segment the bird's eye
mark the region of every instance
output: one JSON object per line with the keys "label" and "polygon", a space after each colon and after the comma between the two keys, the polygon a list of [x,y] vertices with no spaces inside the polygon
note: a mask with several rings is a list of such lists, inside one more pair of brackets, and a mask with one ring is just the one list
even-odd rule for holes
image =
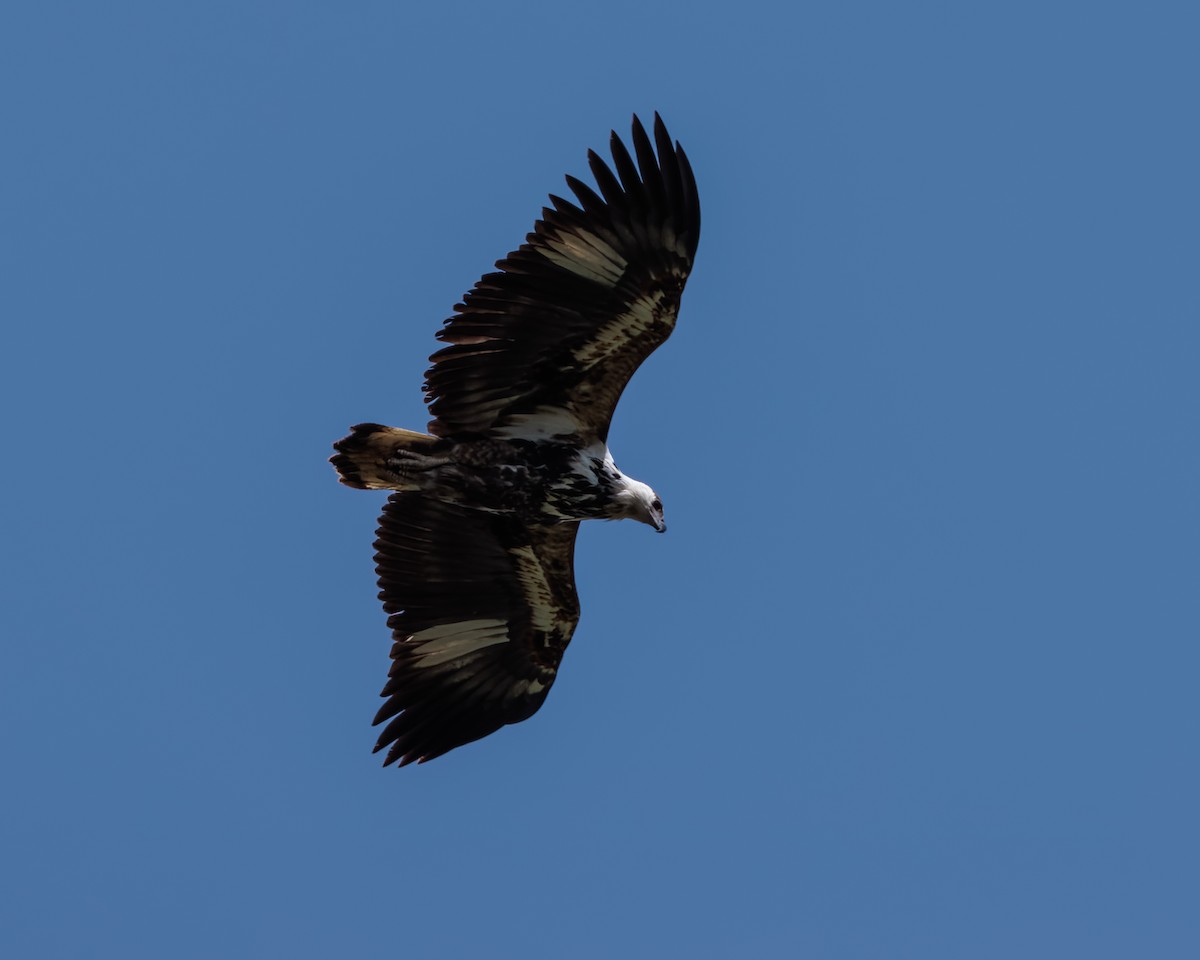
{"label": "bird's eye", "polygon": [[656,498],[651,505],[652,509],[660,511],[662,510],[662,504],[660,500]]}

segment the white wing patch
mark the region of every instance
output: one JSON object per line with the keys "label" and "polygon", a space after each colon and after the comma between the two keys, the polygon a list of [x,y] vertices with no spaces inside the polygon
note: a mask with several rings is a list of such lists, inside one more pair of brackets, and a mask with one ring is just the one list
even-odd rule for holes
{"label": "white wing patch", "polygon": [[435,666],[490,646],[509,641],[507,622],[495,619],[477,619],[437,625],[414,633],[410,639],[411,643],[419,645],[416,653],[419,658],[419,666]]}
{"label": "white wing patch", "polygon": [[578,230],[568,233],[549,235],[541,238],[541,251],[550,261],[576,275],[614,287],[621,280],[627,261],[608,244],[590,232]]}
{"label": "white wing patch", "polygon": [[584,449],[580,452],[579,461],[581,464],[588,463],[592,458],[600,460],[609,468],[615,472],[620,472],[616,470],[615,462],[610,450],[605,442],[597,440]]}
{"label": "white wing patch", "polygon": [[530,413],[516,414],[506,418],[503,425],[493,432],[506,439],[518,439],[541,440],[562,438],[574,436],[581,430],[581,426],[565,409],[558,407],[540,406]]}

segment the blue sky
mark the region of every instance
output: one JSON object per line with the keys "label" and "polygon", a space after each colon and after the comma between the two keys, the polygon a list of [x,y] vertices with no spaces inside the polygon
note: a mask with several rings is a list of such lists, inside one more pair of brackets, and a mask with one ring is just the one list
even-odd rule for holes
{"label": "blue sky", "polygon": [[[0,949],[20,957],[794,957],[837,958],[1194,957],[1200,949],[1199,509],[1200,131],[1196,121],[1198,15],[1191,4],[494,4],[28,3],[0,23],[0,409],[4,430],[0,716],[6,771],[0,834]],[[662,538],[635,524],[591,524],[578,541],[583,619],[552,695],[536,718],[419,768],[380,769],[369,724],[387,665],[388,635],[376,600],[370,548],[381,496],[339,488],[325,457],[351,422],[423,425],[420,381],[437,327],[476,277],[519,242],[564,173],[586,174],[585,151],[657,108],[690,155],[700,186],[705,228],[677,333],[632,381],[610,437],[620,465],[663,494],[671,531]]]}

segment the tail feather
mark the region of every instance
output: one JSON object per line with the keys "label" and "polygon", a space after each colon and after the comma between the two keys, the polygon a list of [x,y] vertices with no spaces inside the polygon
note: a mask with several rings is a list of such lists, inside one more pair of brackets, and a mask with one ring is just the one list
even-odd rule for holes
{"label": "tail feather", "polygon": [[412,473],[438,464],[437,449],[442,443],[439,438],[413,431],[372,423],[354,425],[349,435],[333,444],[337,454],[329,459],[338,472],[340,483],[359,489],[411,489],[415,484],[405,481]]}

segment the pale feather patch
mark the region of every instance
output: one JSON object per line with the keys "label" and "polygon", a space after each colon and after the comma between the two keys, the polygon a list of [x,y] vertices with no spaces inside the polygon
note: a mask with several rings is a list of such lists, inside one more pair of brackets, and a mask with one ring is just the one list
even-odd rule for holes
{"label": "pale feather patch", "polygon": [[532,546],[527,545],[510,549],[510,554],[514,560],[515,572],[524,589],[525,598],[529,607],[533,632],[547,639],[559,632],[561,625],[561,610],[553,587],[547,578],[545,569],[539,560]]}
{"label": "pale feather patch", "polygon": [[519,696],[530,695],[537,695],[547,688],[547,684],[535,679],[530,680],[523,680],[513,686],[509,692],[509,696],[514,698]]}
{"label": "pale feather patch", "polygon": [[502,426],[495,430],[495,434],[507,439],[525,439],[534,440],[559,439],[576,435],[581,429],[581,425],[564,408],[542,406],[529,413],[516,414],[506,418]]}
{"label": "pale feather patch", "polygon": [[484,648],[509,641],[508,626],[505,621],[494,619],[476,619],[436,625],[417,632],[409,638],[409,642],[419,646],[415,652],[421,666],[427,667],[441,664]]}
{"label": "pale feather patch", "polygon": [[658,325],[670,322],[663,308],[667,302],[667,293],[656,289],[653,293],[636,298],[629,304],[629,309],[601,326],[590,340],[575,351],[574,360],[580,366],[587,367],[609,358],[630,341],[637,338]]}
{"label": "pale feather patch", "polygon": [[627,261],[609,245],[591,233],[580,231],[564,234],[548,235],[541,238],[541,251],[550,261],[572,273],[613,287],[621,280]]}
{"label": "pale feather patch", "polygon": [[614,459],[609,448],[605,442],[597,440],[585,448],[581,452],[581,460],[594,458],[599,460],[612,470],[616,470]]}
{"label": "pale feather patch", "polygon": [[671,223],[667,222],[662,225],[661,232],[661,241],[664,248],[671,250],[676,253],[679,257],[685,261],[689,259],[689,255],[686,243],[674,230]]}

